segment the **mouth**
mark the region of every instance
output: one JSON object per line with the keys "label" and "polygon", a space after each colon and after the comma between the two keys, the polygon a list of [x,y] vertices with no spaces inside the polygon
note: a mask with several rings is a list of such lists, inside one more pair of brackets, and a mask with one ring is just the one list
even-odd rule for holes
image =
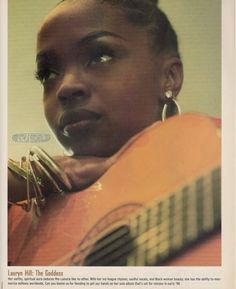
{"label": "mouth", "polygon": [[73,135],[83,131],[83,132],[93,126],[100,120],[102,116],[99,113],[85,109],[80,109],[76,111],[65,112],[60,118],[59,121],[59,128],[63,135],[67,137],[73,136]]}

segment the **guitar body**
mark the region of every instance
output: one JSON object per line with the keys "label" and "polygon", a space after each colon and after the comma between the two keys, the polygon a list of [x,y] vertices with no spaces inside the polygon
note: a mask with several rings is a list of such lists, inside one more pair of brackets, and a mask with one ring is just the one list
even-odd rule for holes
{"label": "guitar body", "polygon": [[[144,131],[121,155],[117,161],[95,184],[83,191],[63,196],[51,195],[47,200],[47,205],[42,211],[40,218],[36,222],[31,213],[26,213],[19,207],[12,207],[9,214],[9,261],[11,265],[83,265],[86,255],[98,239],[111,230],[119,226],[126,226],[130,217],[154,200],[160,200],[169,196],[170,192],[177,190],[202,175],[220,165],[220,138],[217,130],[211,120],[203,116],[188,114],[171,118],[162,123],[156,123]],[[221,265],[220,233],[218,231],[183,251],[165,262],[166,265],[177,266],[177,265],[216,266]]]}

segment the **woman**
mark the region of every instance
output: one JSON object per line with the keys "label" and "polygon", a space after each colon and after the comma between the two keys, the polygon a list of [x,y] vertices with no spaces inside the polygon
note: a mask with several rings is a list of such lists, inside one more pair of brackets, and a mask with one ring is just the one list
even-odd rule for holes
{"label": "woman", "polygon": [[[45,20],[39,32],[38,39],[37,63],[38,69],[36,76],[42,83],[44,88],[44,106],[46,119],[58,139],[71,155],[82,157],[82,163],[76,159],[63,157],[57,159],[69,175],[76,191],[81,184],[81,180],[77,176],[84,165],[91,162],[94,167],[97,161],[100,174],[101,161],[106,163],[106,159],[118,151],[129,139],[140,131],[154,122],[161,119],[161,114],[165,102],[169,101],[166,94],[171,93],[171,98],[175,98],[180,90],[183,76],[176,35],[168,20],[161,10],[157,10],[154,2],[127,2],[128,7],[117,5],[115,1],[108,5],[96,3],[96,11],[103,11],[102,15],[98,12],[96,18],[89,15],[94,13],[88,3],[68,3],[64,1],[54,9]],[[74,7],[82,4],[81,11],[82,17],[77,17],[66,26],[62,17],[58,19],[56,14],[65,13],[65,17],[71,17],[72,11],[76,15]],[[54,28],[54,21],[62,21],[61,26]],[[76,49],[77,42],[81,40],[82,44]],[[96,28],[99,22],[101,29]],[[56,54],[50,57],[51,51]],[[113,15],[119,14],[114,19]],[[65,32],[71,31],[70,35]],[[99,33],[93,35],[94,31]],[[81,29],[77,29],[78,25]]]}
{"label": "woman", "polygon": [[[38,34],[37,53],[37,70],[36,77],[42,83],[44,90],[43,102],[46,119],[55,136],[71,156],[55,157],[56,161],[66,174],[68,190],[76,192],[83,190],[92,184],[108,170],[117,160],[121,154],[138,136],[144,129],[179,110],[178,104],[175,99],[181,88],[183,77],[182,64],[179,54],[176,34],[166,16],[156,5],[156,1],[148,0],[123,1],[111,0],[79,0],[75,1],[67,0],[59,3],[44,20]],[[9,192],[18,190],[17,197],[10,195],[9,199],[13,203],[23,198],[24,188],[19,182],[14,185],[14,173],[10,172],[9,183]],[[40,264],[42,260],[36,258],[33,262],[26,257],[31,249],[26,249],[23,262],[20,257],[13,254],[16,264],[31,262]],[[35,249],[35,243],[31,247]]]}

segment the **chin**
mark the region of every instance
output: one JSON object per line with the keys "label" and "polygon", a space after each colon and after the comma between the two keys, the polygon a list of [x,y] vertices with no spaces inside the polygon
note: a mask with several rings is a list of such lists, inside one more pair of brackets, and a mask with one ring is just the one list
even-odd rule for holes
{"label": "chin", "polygon": [[133,136],[127,135],[122,135],[117,133],[116,135],[108,135],[103,133],[97,134],[91,134],[87,133],[85,137],[81,135],[73,138],[69,138],[63,137],[59,140],[60,142],[68,153],[68,155],[75,156],[84,156],[105,157],[109,157],[113,155],[120,150],[120,148]]}
{"label": "chin", "polygon": [[113,155],[121,148],[124,143],[109,143],[97,142],[97,143],[93,141],[94,142],[86,143],[88,144],[82,143],[78,144],[69,146],[64,146],[69,156],[85,156],[104,157],[109,157]]}
{"label": "chin", "polygon": [[105,148],[107,149],[101,148],[90,148],[78,149],[79,148],[72,150],[72,149],[68,151],[73,153],[69,155],[78,156],[87,156],[100,157],[104,158],[106,157],[110,157],[116,153],[119,149],[120,148]]}

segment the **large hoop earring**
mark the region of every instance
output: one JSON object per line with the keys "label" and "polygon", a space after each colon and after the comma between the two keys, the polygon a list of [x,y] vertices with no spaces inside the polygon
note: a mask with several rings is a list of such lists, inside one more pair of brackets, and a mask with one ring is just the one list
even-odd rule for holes
{"label": "large hoop earring", "polygon": [[181,113],[181,109],[178,103],[175,99],[171,90],[169,90],[165,92],[165,95],[166,99],[165,103],[163,107],[162,114],[162,121],[166,121],[168,112],[167,114],[168,109],[172,111],[176,111],[179,116]]}

